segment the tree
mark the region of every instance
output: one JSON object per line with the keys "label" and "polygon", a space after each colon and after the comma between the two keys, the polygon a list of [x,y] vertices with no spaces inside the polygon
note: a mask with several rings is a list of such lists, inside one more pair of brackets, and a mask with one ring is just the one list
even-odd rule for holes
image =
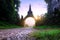
{"label": "tree", "polygon": [[[0,20],[2,21],[6,21],[10,23],[14,24],[18,23],[19,19],[18,10],[19,4],[20,6],[20,1],[18,0],[0,0]],[[17,7],[15,7],[16,4]],[[17,12],[16,10],[17,8]]]}
{"label": "tree", "polygon": [[45,0],[45,1],[47,4],[49,0]]}

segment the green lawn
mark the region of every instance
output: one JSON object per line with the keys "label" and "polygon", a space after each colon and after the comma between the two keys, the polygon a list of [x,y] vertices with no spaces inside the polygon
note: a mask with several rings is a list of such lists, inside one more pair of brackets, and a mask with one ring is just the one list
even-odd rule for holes
{"label": "green lawn", "polygon": [[20,28],[22,26],[18,26],[13,24],[8,24],[10,23],[0,21],[0,29],[5,29],[16,28]]}
{"label": "green lawn", "polygon": [[7,25],[3,26],[0,26],[0,29],[6,29],[17,28],[22,28],[20,26],[14,25]]}
{"label": "green lawn", "polygon": [[34,28],[38,30],[36,31],[32,33],[31,32],[31,37],[35,38],[37,40],[60,40],[60,25],[44,25],[40,26],[35,26]]}
{"label": "green lawn", "polygon": [[51,29],[53,30],[42,30],[44,31],[40,30],[42,31],[39,30],[32,33],[31,32],[31,37],[33,37],[37,40],[60,40],[60,30],[56,29]]}
{"label": "green lawn", "polygon": [[39,29],[47,29],[50,28],[48,29],[53,28],[60,28],[60,25],[44,25],[40,26],[34,26],[34,28]]}

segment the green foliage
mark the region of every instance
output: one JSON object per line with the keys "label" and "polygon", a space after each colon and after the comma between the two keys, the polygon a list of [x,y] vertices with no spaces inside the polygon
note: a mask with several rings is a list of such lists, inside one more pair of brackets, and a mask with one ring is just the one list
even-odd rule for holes
{"label": "green foliage", "polygon": [[48,12],[45,16],[46,16],[45,19],[46,17],[45,24],[48,25],[60,25],[60,21],[59,16],[60,18],[60,12],[58,8],[55,8],[54,12],[49,14]]}
{"label": "green foliage", "polygon": [[[54,8],[54,10],[52,11],[50,10],[52,5],[51,2],[53,0],[49,0],[48,6],[48,12],[49,13],[45,14],[46,18],[45,23],[47,25],[60,25],[60,17],[59,19],[60,15],[60,12],[59,7]],[[47,1],[48,1],[48,0],[44,0]],[[59,5],[58,4],[58,6],[59,6]]]}
{"label": "green foliage", "polygon": [[35,37],[36,40],[60,40],[60,30],[56,29],[52,29],[54,30],[49,30],[39,31],[41,30],[31,33],[32,38],[33,37]]}
{"label": "green foliage", "polygon": [[[17,8],[19,7],[20,3],[19,2],[21,1],[17,0],[0,0],[0,21],[3,20],[1,21],[6,21],[10,23],[15,24],[19,22],[19,20],[18,9]],[[15,10],[16,8],[18,10],[17,11]],[[14,6],[17,5],[17,7]],[[17,3],[16,4],[16,2],[17,2]]]}
{"label": "green foliage", "polygon": [[20,6],[19,2],[20,4],[20,0],[14,0],[14,3],[16,7],[14,7],[18,10],[19,10],[18,7]]}

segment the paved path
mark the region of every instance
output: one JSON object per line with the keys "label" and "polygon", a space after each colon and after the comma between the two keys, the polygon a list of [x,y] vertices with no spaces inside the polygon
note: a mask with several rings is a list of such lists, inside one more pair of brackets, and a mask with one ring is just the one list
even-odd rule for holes
{"label": "paved path", "polygon": [[[21,37],[24,37],[25,35],[25,37],[30,33],[34,31],[34,29],[32,28],[17,28],[15,29],[8,29],[0,30],[0,40],[23,40],[25,39],[21,39]],[[19,37],[20,37],[20,38],[19,38]]]}

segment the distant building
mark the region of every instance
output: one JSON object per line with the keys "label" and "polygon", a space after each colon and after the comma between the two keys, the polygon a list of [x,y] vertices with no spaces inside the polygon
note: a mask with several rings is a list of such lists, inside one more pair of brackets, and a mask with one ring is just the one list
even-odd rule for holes
{"label": "distant building", "polygon": [[30,3],[28,13],[26,17],[23,19],[25,19],[29,17],[34,17],[33,14],[33,13],[31,9],[31,5]]}
{"label": "distant building", "polygon": [[34,19],[33,13],[31,9],[31,5],[30,3],[28,13],[26,17],[25,17],[24,19],[22,15],[21,18],[21,25],[24,26],[24,22],[26,19],[26,18],[31,17],[33,17]]}

